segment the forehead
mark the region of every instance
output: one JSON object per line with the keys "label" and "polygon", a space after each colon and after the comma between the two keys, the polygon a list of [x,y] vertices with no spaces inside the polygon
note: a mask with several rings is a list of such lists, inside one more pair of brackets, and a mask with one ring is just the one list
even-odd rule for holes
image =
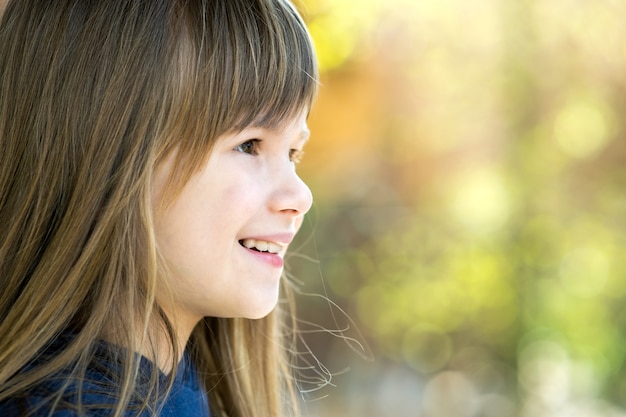
{"label": "forehead", "polygon": [[307,141],[310,135],[310,131],[307,124],[307,120],[309,112],[308,108],[295,113],[295,114],[280,120],[269,121],[264,118],[257,120],[248,126],[246,128],[260,129],[280,133],[288,133],[298,138]]}

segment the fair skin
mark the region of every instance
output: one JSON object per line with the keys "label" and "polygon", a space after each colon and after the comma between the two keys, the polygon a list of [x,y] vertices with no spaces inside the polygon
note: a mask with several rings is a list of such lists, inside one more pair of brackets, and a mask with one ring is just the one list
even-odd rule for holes
{"label": "fair skin", "polygon": [[[159,250],[168,264],[170,271],[164,278],[173,292],[172,296],[159,299],[183,346],[197,323],[204,317],[238,317],[254,319],[267,315],[277,304],[280,280],[283,270],[283,257],[312,202],[311,192],[296,173],[295,163],[307,140],[306,111],[273,128],[250,126],[242,131],[223,135],[217,141],[204,166],[190,178],[171,204],[155,213],[155,234]],[[158,204],[167,178],[172,174],[173,155],[156,169],[154,180],[154,205]]]}

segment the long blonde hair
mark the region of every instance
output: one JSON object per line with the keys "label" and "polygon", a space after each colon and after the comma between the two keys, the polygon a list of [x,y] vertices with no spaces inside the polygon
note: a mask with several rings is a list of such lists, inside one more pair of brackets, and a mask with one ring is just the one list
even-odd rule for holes
{"label": "long blonde hair", "polygon": [[[77,379],[83,378],[98,341],[111,329],[129,352],[121,359],[124,367],[115,414],[121,416],[135,394],[138,371],[137,353],[150,339],[151,329],[160,329],[176,353],[175,332],[154,298],[161,264],[154,236],[151,203],[152,176],[156,166],[176,150],[175,177],[169,178],[168,199],[202,165],[219,135],[255,123],[269,125],[278,123],[309,107],[317,91],[317,68],[312,43],[301,18],[288,0],[11,0],[0,22],[0,336],[0,400],[23,395],[40,381],[69,366]],[[282,313],[290,307],[288,294],[270,316],[260,320],[205,318],[194,331],[187,346],[206,386],[214,416],[276,416],[297,411],[284,396],[294,397],[288,360],[289,344],[284,339],[292,323]],[[36,361],[41,352],[67,333],[73,335],[54,357],[41,363]],[[157,374],[151,377],[151,392],[159,392]],[[61,405],[62,392],[49,400]],[[145,399],[141,409],[155,407]]]}

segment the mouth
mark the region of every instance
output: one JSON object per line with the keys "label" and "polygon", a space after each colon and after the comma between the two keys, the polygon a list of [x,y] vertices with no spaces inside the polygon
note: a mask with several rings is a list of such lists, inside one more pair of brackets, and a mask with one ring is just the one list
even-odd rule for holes
{"label": "mouth", "polygon": [[239,240],[239,244],[248,249],[259,252],[264,253],[278,254],[283,250],[283,245],[278,244],[274,242],[252,239],[243,239]]}

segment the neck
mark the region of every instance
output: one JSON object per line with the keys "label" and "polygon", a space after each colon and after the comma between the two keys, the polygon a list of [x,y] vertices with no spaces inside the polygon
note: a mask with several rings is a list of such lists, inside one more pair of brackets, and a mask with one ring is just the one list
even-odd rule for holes
{"label": "neck", "polygon": [[[144,326],[140,324],[135,328],[135,351],[154,363],[165,374],[171,373],[172,371],[182,359],[187,342],[195,325],[190,325],[181,327],[179,322],[174,321],[170,319],[173,329],[174,340],[171,340],[170,332],[168,332],[163,324],[154,324],[148,325],[144,334]],[[126,337],[118,332],[108,329],[103,332],[102,339],[120,346],[129,348]],[[175,348],[171,344],[175,343]]]}

